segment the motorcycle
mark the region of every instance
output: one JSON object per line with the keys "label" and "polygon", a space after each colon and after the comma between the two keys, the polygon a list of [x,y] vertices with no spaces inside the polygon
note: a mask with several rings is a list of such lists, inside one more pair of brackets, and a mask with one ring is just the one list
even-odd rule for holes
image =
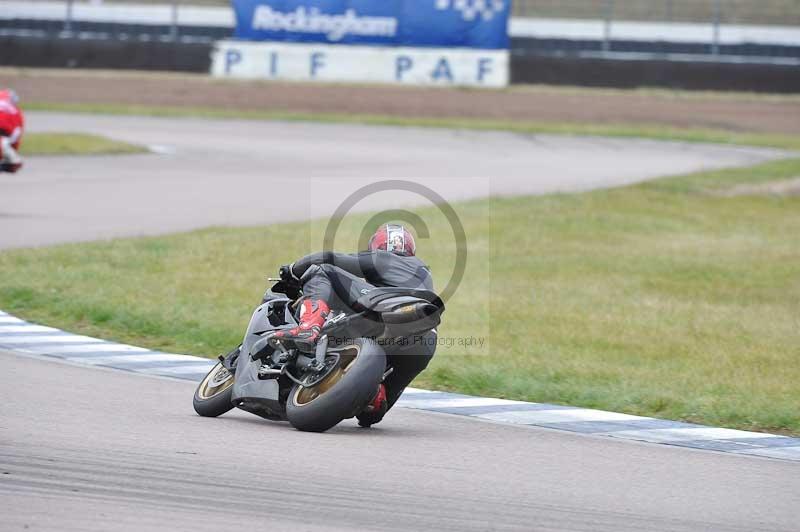
{"label": "motorcycle", "polygon": [[361,412],[373,398],[379,385],[393,370],[388,364],[384,346],[428,332],[439,325],[445,305],[436,294],[428,290],[387,287],[377,287],[363,294],[348,311],[331,312],[321,329],[320,337],[312,353],[296,348],[288,348],[272,336],[274,332],[299,325],[296,310],[303,291],[298,285],[279,279],[268,279],[276,283],[266,292],[261,304],[254,310],[241,345],[220,358],[195,390],[193,407],[199,416],[216,417],[237,408],[270,420],[287,421],[300,431],[323,432]]}

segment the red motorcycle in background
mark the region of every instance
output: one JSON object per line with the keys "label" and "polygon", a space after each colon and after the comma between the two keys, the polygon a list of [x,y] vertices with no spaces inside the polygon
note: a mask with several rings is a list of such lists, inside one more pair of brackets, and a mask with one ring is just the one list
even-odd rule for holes
{"label": "red motorcycle in background", "polygon": [[18,104],[19,99],[16,93],[10,89],[1,89],[0,94],[0,172],[17,172],[22,166],[22,159],[18,152],[23,134],[24,122],[24,115]]}

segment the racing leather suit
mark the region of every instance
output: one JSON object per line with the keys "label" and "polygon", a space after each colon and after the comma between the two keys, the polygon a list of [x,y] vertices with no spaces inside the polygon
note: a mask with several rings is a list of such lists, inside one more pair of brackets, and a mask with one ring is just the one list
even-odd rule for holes
{"label": "racing leather suit", "polygon": [[17,152],[20,146],[24,125],[24,117],[22,111],[10,101],[6,99],[0,99],[0,172],[17,172],[22,165],[22,159]]}
{"label": "racing leather suit", "polygon": [[[331,308],[342,310],[351,309],[358,298],[376,287],[397,287],[432,290],[433,284],[430,270],[418,257],[401,255],[381,250],[350,254],[323,251],[306,256],[291,265],[291,273],[302,283],[304,298],[327,301]],[[388,363],[394,370],[385,380],[388,408],[392,407],[404,390],[418,374],[426,368],[434,354],[438,336],[435,330],[410,340],[407,344],[384,346]]]}

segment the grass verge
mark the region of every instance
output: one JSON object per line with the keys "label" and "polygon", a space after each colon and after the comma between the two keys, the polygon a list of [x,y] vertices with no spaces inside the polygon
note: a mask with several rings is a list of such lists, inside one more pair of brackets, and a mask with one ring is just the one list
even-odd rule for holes
{"label": "grass verge", "polygon": [[[800,176],[800,159],[789,159],[745,169],[705,172],[617,189],[567,195],[491,199],[454,205],[466,228],[470,257],[464,281],[449,305],[440,334],[454,343],[440,346],[436,359],[415,384],[439,389],[542,402],[552,402],[747,429],[800,434],[800,198],[787,196],[733,196],[712,193],[737,185],[783,180]],[[277,266],[320,246],[325,220],[254,228],[215,228],[176,235],[10,251],[0,254],[0,308],[25,318],[74,331],[163,350],[211,356],[235,346],[265,286],[264,277]],[[438,245],[435,250],[421,240],[419,254],[429,262],[440,284],[451,270],[455,249],[447,246],[450,228],[434,209],[418,209]],[[355,242],[369,215],[358,214],[344,221],[340,235],[343,242]],[[459,345],[458,338],[483,337],[487,344]]]}
{"label": "grass verge", "polygon": [[306,113],[266,110],[237,110],[203,107],[135,106],[112,104],[69,104],[32,102],[25,105],[28,110],[167,117],[178,118],[198,118],[299,121],[331,123],[346,123],[403,127],[432,127],[436,128],[507,131],[524,134],[550,134],[636,138],[771,147],[792,150],[800,150],[800,137],[791,135],[733,132],[724,130],[695,128],[674,128],[661,125],[621,124],[541,123],[514,122],[473,118],[435,118],[377,115]]}
{"label": "grass verge", "polygon": [[139,153],[147,151],[144,147],[95,135],[76,133],[29,133],[24,136],[21,148],[23,155],[31,156],[42,155],[90,155]]}

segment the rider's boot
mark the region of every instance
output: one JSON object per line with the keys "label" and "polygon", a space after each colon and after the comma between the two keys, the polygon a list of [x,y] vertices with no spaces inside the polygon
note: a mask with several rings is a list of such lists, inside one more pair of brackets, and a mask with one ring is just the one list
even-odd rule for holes
{"label": "rider's boot", "polygon": [[385,384],[380,383],[377,392],[375,396],[363,411],[356,416],[358,421],[359,426],[366,428],[381,421],[388,409],[386,389]]}
{"label": "rider's boot", "polygon": [[313,350],[320,335],[321,328],[330,312],[328,304],[323,300],[311,300],[307,299],[302,302],[300,314],[300,322],[298,326],[288,330],[279,331],[273,334],[273,338],[279,339],[286,347],[294,347],[304,350]]}
{"label": "rider's boot", "polygon": [[22,166],[22,159],[13,147],[9,138],[5,136],[0,136],[0,171],[15,172]]}

